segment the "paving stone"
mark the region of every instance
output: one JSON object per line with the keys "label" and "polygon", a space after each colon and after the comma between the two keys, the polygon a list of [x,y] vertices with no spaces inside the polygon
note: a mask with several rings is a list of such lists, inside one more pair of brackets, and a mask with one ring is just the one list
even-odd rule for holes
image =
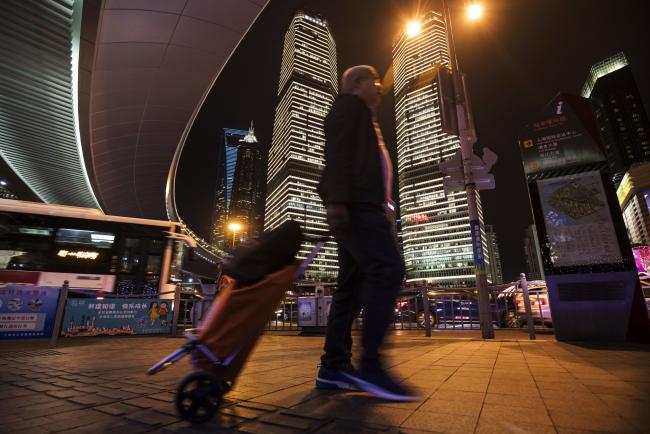
{"label": "paving stone", "polygon": [[70,402],[83,405],[92,406],[104,404],[115,401],[114,399],[103,397],[93,394],[85,394],[87,395],[76,396],[68,399]]}
{"label": "paving stone", "polygon": [[97,393],[102,391],[106,389],[96,386],[80,385],[76,385],[78,386],[74,386],[74,389],[84,393],[89,393],[89,394],[93,393]]}
{"label": "paving stone", "polygon": [[423,411],[416,411],[403,422],[401,427],[428,430],[439,432],[452,433],[458,433],[460,434],[474,432],[477,421],[477,417],[459,415],[451,416],[449,414]]}
{"label": "paving stone", "polygon": [[50,403],[33,406],[29,406],[29,412],[31,417],[58,415],[67,412],[76,410],[80,408],[79,404],[74,404],[67,401],[57,399],[55,403]]}
{"label": "paving stone", "polygon": [[121,390],[117,390],[112,389],[108,390],[102,390],[96,393],[99,396],[115,399],[123,400],[132,398],[137,396],[136,394],[128,392]]}
{"label": "paving stone", "polygon": [[154,393],[160,392],[160,389],[156,389],[148,387],[132,386],[128,386],[130,387],[124,387],[120,389],[123,391],[130,392],[139,395],[153,394]]}
{"label": "paving stone", "polygon": [[[67,369],[52,369],[44,360],[31,357],[0,358],[0,430],[22,420],[27,411],[31,419],[53,419],[51,424],[10,430],[35,433],[50,428],[76,434],[94,433],[187,432],[231,433],[235,431],[264,433],[302,431],[340,434],[357,432],[421,434],[435,432],[507,433],[512,432],[586,432],[597,429],[610,432],[647,431],[650,400],[650,351],[645,347],[628,348],[614,345],[601,345],[597,349],[552,341],[543,335],[535,342],[526,341],[524,332],[497,330],[498,336],[516,332],[524,339],[481,341],[479,331],[466,331],[459,339],[435,336],[429,339],[407,332],[387,336],[386,359],[394,376],[404,378],[427,398],[424,402],[400,403],[381,402],[364,393],[328,392],[313,389],[314,364],[321,352],[323,337],[308,337],[265,335],[251,356],[235,388],[213,421],[198,427],[178,420],[173,403],[176,384],[190,370],[182,364],[153,378],[144,374],[151,360],[162,356],[178,347],[180,339],[153,337],[139,339],[117,338],[97,339],[81,346],[65,347],[65,354],[56,356],[56,364]],[[66,391],[109,400],[98,404],[77,404],[55,396],[65,396]],[[149,415],[148,425],[125,417],[127,413]],[[73,427],[66,421],[91,417],[91,423]],[[41,392],[26,388],[35,384],[53,388]],[[444,335],[462,332],[440,331]]]}
{"label": "paving stone", "polygon": [[22,419],[5,422],[2,425],[1,429],[6,429],[8,433],[29,428],[35,428],[39,426],[45,425],[51,422],[53,420],[46,417],[29,417],[25,414]]}
{"label": "paving stone", "polygon": [[80,392],[73,389],[63,389],[65,390],[47,391],[46,394],[48,395],[57,398],[68,398],[81,395],[84,393]]}
{"label": "paving stone", "polygon": [[178,418],[167,415],[149,410],[126,414],[124,417],[128,420],[135,421],[147,425],[151,426],[155,426],[173,423],[178,420]]}
{"label": "paving stone", "polygon": [[[501,434],[513,432],[513,427],[518,426],[514,423],[506,419],[501,420],[479,420],[479,422],[475,434]],[[526,427],[525,433],[544,434],[557,434],[556,428],[551,425],[536,425],[530,422]],[[590,434],[590,432],[585,431],[581,431],[580,434]],[[595,434],[592,431],[591,434]],[[578,434],[577,432],[573,434]]]}
{"label": "paving stone", "polygon": [[278,414],[270,414],[259,419],[259,421],[263,423],[276,425],[278,426],[291,428],[299,430],[306,430],[311,429],[322,423],[321,421],[296,416],[277,413]]}
{"label": "paving stone", "polygon": [[18,430],[13,430],[12,429],[11,434],[46,434],[52,432],[42,427],[31,427],[27,428]]}
{"label": "paving stone", "polygon": [[[383,426],[366,423],[359,421],[351,421],[335,420],[318,429],[318,433],[329,434],[354,433],[357,434],[374,434],[378,433],[387,434],[399,434],[409,432],[411,430],[405,430],[402,428]],[[430,433],[431,431],[426,432]]]}
{"label": "paving stone", "polygon": [[165,402],[174,402],[175,400],[175,395],[172,393],[166,392],[162,392],[164,393],[160,393],[146,396],[148,398],[159,400]]}
{"label": "paving stone", "polygon": [[241,418],[250,420],[255,419],[268,413],[264,411],[255,410],[238,406],[239,405],[234,405],[229,407],[220,409],[220,413],[229,415]]}
{"label": "paving stone", "polygon": [[135,398],[129,399],[123,403],[144,409],[155,407],[160,405],[160,401],[144,397],[139,397]]}
{"label": "paving stone", "polygon": [[79,383],[88,384],[90,385],[97,384],[97,380],[98,379],[89,377],[81,376],[77,376],[79,377],[75,380]]}
{"label": "paving stone", "polygon": [[[51,432],[66,431],[66,432],[72,429],[83,426],[91,425],[95,424],[97,419],[93,419],[83,416],[85,417],[66,417],[49,423],[45,428],[51,431]],[[110,416],[104,415],[108,418]]]}
{"label": "paving stone", "polygon": [[126,414],[140,411],[142,409],[124,404],[118,402],[118,403],[107,404],[95,407],[92,409],[108,414],[115,416],[120,416]]}
{"label": "paving stone", "polygon": [[13,398],[23,397],[25,396],[32,395],[34,392],[30,390],[26,389],[18,388],[14,388],[14,389],[6,391],[1,391],[0,395],[0,399]]}
{"label": "paving stone", "polygon": [[252,409],[257,410],[261,410],[271,412],[275,411],[279,408],[269,405],[252,401],[243,401],[245,402],[240,402],[239,401],[238,406]]}
{"label": "paving stone", "polygon": [[73,381],[69,380],[60,379],[51,383],[52,384],[61,387],[66,388],[70,388],[75,387],[80,385],[77,381]]}
{"label": "paving stone", "polygon": [[245,433],[256,434],[287,434],[298,433],[302,431],[291,428],[273,425],[268,424],[259,422],[253,422],[251,423],[246,423],[239,428],[239,432]]}
{"label": "paving stone", "polygon": [[52,391],[57,390],[62,390],[62,388],[50,384],[40,383],[34,383],[36,384],[31,384],[25,387],[30,390],[38,392]]}
{"label": "paving stone", "polygon": [[74,382],[78,381],[79,378],[82,378],[79,375],[67,374],[63,375],[61,375],[58,377],[65,380],[76,381]]}
{"label": "paving stone", "polygon": [[597,431],[612,433],[634,433],[638,430],[633,426],[625,422],[625,419],[617,416],[613,416],[590,414],[577,414],[572,412],[568,412],[560,410],[549,409],[550,416],[555,426],[564,428]]}
{"label": "paving stone", "polygon": [[482,421],[490,422],[503,421],[505,420],[512,424],[525,424],[527,423],[533,425],[554,425],[548,415],[545,407],[535,408],[518,408],[514,411],[505,405],[501,405],[485,404],[481,410],[480,419]]}
{"label": "paving stone", "polygon": [[211,434],[225,432],[231,433],[234,431],[230,428],[233,428],[246,420],[240,419],[234,417],[223,415],[217,415],[214,419],[202,424],[193,424],[189,422],[182,421],[167,425],[158,428],[158,432],[164,433],[185,434],[193,434],[202,433]]}

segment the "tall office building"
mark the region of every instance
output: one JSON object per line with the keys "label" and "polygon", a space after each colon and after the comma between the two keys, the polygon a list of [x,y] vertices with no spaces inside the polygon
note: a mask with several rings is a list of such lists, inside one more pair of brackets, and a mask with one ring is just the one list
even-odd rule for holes
{"label": "tall office building", "polygon": [[8,189],[7,185],[7,181],[0,180],[0,199],[7,199],[18,200],[18,196]]}
{"label": "tall office building", "polygon": [[[435,76],[439,67],[449,67],[449,54],[445,23],[441,13],[432,11],[421,18],[421,31],[414,38],[402,33],[393,44],[393,62],[394,66],[399,190],[404,257],[408,282],[426,282],[445,287],[471,286],[475,284],[472,247],[466,195],[463,191],[445,195],[442,183],[443,174],[438,170],[438,164],[451,158],[460,146],[459,138],[442,132],[438,85]],[[484,231],[482,237],[487,269],[489,269],[489,258],[486,251],[486,241]],[[479,216],[483,221],[480,198],[477,192]]]}
{"label": "tall office building", "polygon": [[490,265],[488,269],[488,276],[494,285],[503,284],[503,274],[498,242],[497,235],[494,229],[493,225],[485,225],[485,232],[487,244],[487,253],[490,259]]}
{"label": "tall office building", "polygon": [[[211,244],[218,248],[225,250],[243,240],[258,237],[263,230],[263,203],[265,192],[265,182],[263,168],[263,156],[251,122],[251,126],[248,131],[228,128],[223,129],[224,145],[219,147],[220,152],[217,172],[217,184],[211,231]],[[229,231],[228,225],[232,222],[238,223],[241,227],[238,232]]]}
{"label": "tall office building", "polygon": [[594,112],[600,131],[615,185],[618,187],[625,173],[632,164],[650,160],[650,123],[630,67],[624,53],[617,54],[593,65],[582,90],[582,96],[591,99]]}
{"label": "tall office building", "polygon": [[[267,197],[265,215],[265,229],[269,231],[289,219],[297,220],[307,234],[322,236],[328,233],[324,207],[317,193],[317,187],[324,164],[324,121],[338,90],[336,46],[326,20],[321,17],[298,11],[292,19],[285,36],[278,91],[278,104],[276,109],[271,147],[269,152],[267,176]],[[336,245],[329,241],[306,272],[306,279],[334,279],[338,268]],[[301,248],[298,256],[305,257],[313,245],[306,242]]]}
{"label": "tall office building", "polygon": [[650,162],[633,164],[623,177],[621,182],[617,190],[617,194],[630,242],[634,245],[643,245],[650,246]]}
{"label": "tall office building", "polygon": [[526,262],[526,272],[527,280],[540,280],[544,279],[544,275],[538,238],[535,225],[531,224],[526,229],[524,237],[524,250]]}

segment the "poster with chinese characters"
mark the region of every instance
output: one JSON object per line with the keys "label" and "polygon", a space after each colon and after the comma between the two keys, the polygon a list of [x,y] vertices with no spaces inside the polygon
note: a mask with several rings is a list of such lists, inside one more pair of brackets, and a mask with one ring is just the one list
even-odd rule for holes
{"label": "poster with chinese characters", "polygon": [[172,314],[172,300],[162,299],[109,298],[101,300],[89,298],[85,299],[69,299],[66,306],[61,333],[64,337],[131,335],[136,334],[162,334],[171,332]]}
{"label": "poster with chinese characters", "polygon": [[0,339],[18,339],[47,338],[51,336],[59,293],[59,287],[46,287],[31,285],[21,285],[9,284],[0,286]]}
{"label": "poster with chinese characters", "polygon": [[593,121],[589,105],[582,98],[559,94],[544,109],[522,132],[519,137],[520,147],[526,175],[561,168],[604,161],[605,157],[601,149],[596,131],[594,137],[594,125],[588,124]]}
{"label": "poster with chinese characters", "polygon": [[551,259],[555,267],[600,264],[622,263],[622,256],[601,178],[598,171],[582,173],[537,181],[544,218],[544,222],[548,239]]}

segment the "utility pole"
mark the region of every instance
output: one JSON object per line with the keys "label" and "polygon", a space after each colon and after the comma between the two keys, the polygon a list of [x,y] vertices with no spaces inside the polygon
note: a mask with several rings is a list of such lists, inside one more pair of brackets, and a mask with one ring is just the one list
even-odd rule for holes
{"label": "utility pole", "polygon": [[485,267],[481,236],[481,229],[477,205],[475,183],[472,168],[473,147],[477,138],[467,103],[465,82],[460,75],[453,36],[451,20],[447,0],[442,0],[443,11],[448,40],[451,71],[455,100],[458,131],[462,163],[462,170],[467,200],[469,219],[471,233],[476,283],[478,292],[479,316],[483,339],[494,339],[494,334]]}

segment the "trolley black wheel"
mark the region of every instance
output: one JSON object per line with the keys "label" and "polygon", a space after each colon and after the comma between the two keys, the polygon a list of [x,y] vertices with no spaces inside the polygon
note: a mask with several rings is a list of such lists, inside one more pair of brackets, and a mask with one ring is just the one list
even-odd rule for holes
{"label": "trolley black wheel", "polygon": [[182,382],[178,385],[175,401],[177,410],[183,419],[196,423],[204,423],[211,419],[215,414],[222,403],[224,391],[222,387],[222,382],[215,374],[205,371],[199,371],[190,374],[184,378]]}

